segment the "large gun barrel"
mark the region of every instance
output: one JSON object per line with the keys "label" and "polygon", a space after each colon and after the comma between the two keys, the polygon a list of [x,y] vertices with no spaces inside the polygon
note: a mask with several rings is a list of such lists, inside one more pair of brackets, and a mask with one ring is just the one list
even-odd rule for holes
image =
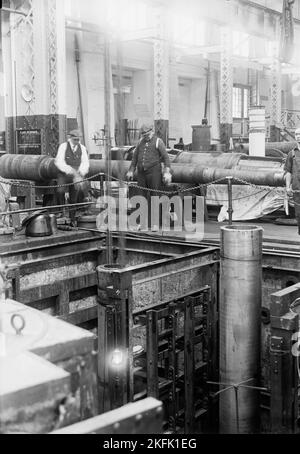
{"label": "large gun barrel", "polygon": [[[223,179],[230,176],[237,180],[243,180],[256,185],[270,186],[275,187],[280,186],[284,186],[284,173],[280,168],[261,171],[257,169],[249,170],[239,170],[205,166],[200,164],[172,163],[173,182],[177,183],[198,184],[209,183],[216,180]],[[47,156],[15,155],[7,154],[0,158],[0,176],[7,179],[30,180],[38,182],[50,180],[56,178],[59,172],[55,165],[55,159]],[[130,161],[111,161],[111,171],[114,178],[124,179],[130,165]],[[106,172],[106,165],[105,160],[90,160],[90,170],[89,175],[92,179],[99,180],[97,174]]]}

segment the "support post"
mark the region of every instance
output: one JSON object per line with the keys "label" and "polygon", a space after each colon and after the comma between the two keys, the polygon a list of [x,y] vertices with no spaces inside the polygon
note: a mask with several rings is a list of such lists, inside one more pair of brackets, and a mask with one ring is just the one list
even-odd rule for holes
{"label": "support post", "polygon": [[164,142],[168,146],[169,122],[169,48],[167,24],[167,17],[165,7],[156,7],[155,13],[156,27],[156,38],[154,42],[154,114],[155,132]]}
{"label": "support post", "polygon": [[105,153],[106,175],[106,190],[108,209],[108,224],[106,240],[106,261],[108,265],[111,265],[113,261],[112,252],[112,236],[111,231],[110,218],[112,213],[112,209],[110,201],[111,199],[111,113],[110,98],[111,94],[110,71],[111,66],[109,38],[106,33],[104,47],[104,65],[105,105]]}
{"label": "support post", "polygon": [[98,327],[99,348],[98,369],[101,389],[102,403],[103,409],[103,401],[106,406],[106,410],[120,407],[130,401],[133,395],[133,381],[132,377],[133,373],[132,320],[132,314],[131,301],[132,297],[131,290],[132,282],[131,273],[115,265],[108,265],[97,266],[99,304],[98,313],[100,317]]}
{"label": "support post", "polygon": [[228,223],[230,225],[232,225],[232,217],[233,213],[232,200],[232,181],[233,177],[229,176],[225,178],[228,180],[227,181],[228,195],[228,209],[227,211],[229,216]]}
{"label": "support post", "polygon": [[[260,374],[260,351],[261,347],[260,334],[261,291],[262,281],[262,228],[254,226],[242,225],[240,226],[225,226],[221,228],[220,296],[220,382],[233,386],[247,381],[250,386],[257,386]],[[240,433],[254,433],[257,429],[259,406],[257,390],[246,388],[238,389],[238,419],[234,388],[233,387],[220,395],[220,433],[236,433],[238,425]]]}
{"label": "support post", "polygon": [[230,147],[230,140],[232,136],[232,101],[233,79],[232,50],[232,35],[230,27],[221,27],[221,41],[223,44],[221,55],[220,92],[220,138],[221,144],[225,145],[227,151]]}
{"label": "support post", "polygon": [[276,28],[276,32],[277,40],[273,44],[273,50],[271,69],[271,100],[270,123],[270,142],[276,142],[280,141],[279,129],[278,128],[281,124],[281,76],[282,78],[281,69],[281,62],[279,58],[279,41],[280,27],[279,20],[277,17]]}

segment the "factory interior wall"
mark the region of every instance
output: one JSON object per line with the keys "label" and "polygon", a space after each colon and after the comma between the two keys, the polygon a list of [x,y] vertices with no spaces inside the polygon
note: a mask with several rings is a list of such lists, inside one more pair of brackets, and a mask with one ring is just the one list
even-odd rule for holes
{"label": "factory interior wall", "polygon": [[170,89],[169,112],[169,140],[169,145],[170,147],[177,143],[179,138],[183,137],[184,118],[181,104],[180,100],[180,96],[178,70],[176,62],[171,59],[170,64]]}
{"label": "factory interior wall", "polygon": [[[80,41],[81,50],[80,55],[81,60],[79,64],[85,126],[89,150],[93,154],[99,152],[99,147],[92,139],[95,133],[99,132],[104,127],[104,70],[103,57],[99,49],[99,43],[93,34],[84,33]],[[137,120],[139,126],[144,122],[153,121],[154,90],[153,83],[153,50],[152,45],[141,43],[124,43],[122,47],[122,57],[126,75],[131,74],[130,92],[125,94],[124,117],[132,121]],[[203,67],[199,65],[199,74],[202,78],[194,79],[195,73],[191,73],[193,78],[182,79],[179,84],[178,71],[179,66],[181,73],[188,74],[190,66],[174,63],[170,72],[170,107],[169,111],[170,127],[169,136],[177,140],[182,136],[186,144],[192,141],[192,124],[200,124],[204,114],[204,109],[206,81],[203,77]],[[80,119],[77,74],[74,52],[74,33],[67,31],[67,118],[77,118],[79,124]],[[114,75],[116,73],[116,51],[112,49],[112,62]],[[112,110],[115,111],[116,101],[112,105]],[[113,115],[111,124],[114,124]],[[123,85],[128,84],[123,81]]]}
{"label": "factory interior wall", "polygon": [[[93,138],[96,134],[101,135],[101,131],[104,127],[105,104],[104,91],[104,65],[103,52],[99,51],[101,47],[98,36],[94,34],[85,33],[82,35],[78,33],[80,53],[79,71],[81,90],[82,105],[86,143],[90,154],[95,154],[103,152],[103,145],[96,144]],[[80,127],[80,107],[77,70],[75,61],[74,42],[74,33],[68,32],[67,37],[66,59],[67,61],[67,92],[66,96],[67,102],[67,115],[69,119],[76,118]],[[111,121],[112,129],[111,133],[113,138],[114,122],[114,110],[113,91],[111,85]]]}
{"label": "factory interior wall", "polygon": [[149,70],[138,70],[133,72],[132,87],[131,100],[132,98],[131,107],[132,105],[131,111],[127,112],[126,113],[125,117],[131,120],[138,120],[139,126],[143,123],[153,121],[153,73]]}
{"label": "factory interior wall", "polygon": [[76,118],[79,122],[79,103],[78,84],[76,74],[76,67],[74,51],[74,31],[67,31],[66,36],[66,67],[67,65],[66,74],[67,81],[66,94],[67,118]]}
{"label": "factory interior wall", "polygon": [[220,107],[219,102],[219,98],[218,93],[220,93],[220,72],[214,68],[211,74],[210,85],[210,102],[208,105],[208,119],[211,126],[211,137],[212,141],[218,143],[218,139],[220,138],[219,115]]}
{"label": "factory interior wall", "polygon": [[185,144],[191,142],[192,132],[190,125],[191,111],[191,80],[185,79],[180,81],[179,86],[179,93],[180,105],[181,115],[183,120],[182,131],[182,137]]}
{"label": "factory interior wall", "polygon": [[[200,124],[204,114],[204,104],[206,83],[204,75],[207,62],[193,57],[183,58],[176,60],[171,59],[170,72],[170,85],[169,136],[177,140],[182,136],[185,142],[191,142],[192,132],[191,124]],[[82,89],[82,98],[88,149],[93,154],[99,152],[99,147],[93,139],[94,134],[100,131],[104,125],[104,73],[102,49],[99,35],[84,32],[81,41],[83,48],[81,53],[80,74]],[[122,43],[124,68],[132,74],[130,93],[125,94],[125,110],[124,117],[132,121],[138,120],[139,124],[153,118],[153,101],[154,97],[153,76],[153,48],[151,42],[131,41]],[[66,35],[67,41],[66,60],[67,64],[66,87],[66,103],[67,117],[79,120],[79,104],[78,87],[74,51],[74,31],[67,30]],[[4,50],[3,54],[6,83],[6,116],[12,116],[14,109],[12,93],[12,70],[10,48],[10,38],[4,33],[3,40]],[[283,80],[284,100],[283,108],[295,110],[300,110],[300,80],[298,76],[285,76]],[[99,5],[95,0],[89,2],[89,9],[80,2],[72,1],[71,8],[71,16],[92,23],[98,22]],[[219,110],[215,79],[212,74],[210,85],[210,96],[208,110],[208,116],[209,122],[212,126],[212,138],[219,139],[218,114]],[[261,104],[266,106],[267,116],[269,112],[270,96],[270,76],[259,71]],[[237,68],[234,72],[234,83],[248,84],[247,69]],[[23,101],[18,90],[17,114],[23,116],[26,112],[27,104]],[[262,5],[282,11],[281,0],[277,2],[260,1]],[[22,86],[22,67],[17,69],[17,86]],[[296,50],[300,37],[300,27],[296,24],[295,29]],[[41,105],[37,113],[42,114],[46,106],[45,102],[39,100],[37,107]],[[111,96],[112,116],[112,129],[114,126],[113,92]],[[296,1],[294,10],[296,18],[299,12],[299,1]],[[112,63],[115,68],[116,58],[114,49],[112,49]],[[15,52],[20,53],[22,47],[14,45]],[[42,96],[43,90],[39,90],[38,96]],[[16,61],[22,61],[19,56]],[[176,79],[182,83],[176,83]]]}

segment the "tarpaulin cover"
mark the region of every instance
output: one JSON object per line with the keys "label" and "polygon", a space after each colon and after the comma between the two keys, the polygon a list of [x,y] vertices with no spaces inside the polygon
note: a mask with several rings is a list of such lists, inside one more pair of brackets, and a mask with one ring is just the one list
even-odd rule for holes
{"label": "tarpaulin cover", "polygon": [[[288,200],[286,197],[286,193],[285,188],[281,187],[277,188],[272,188],[261,186],[254,187],[243,185],[232,185],[232,199],[233,215],[232,219],[235,221],[250,220],[259,218],[284,207],[288,215]],[[207,191],[207,195],[206,200],[208,205],[213,205],[222,206],[221,210],[218,217],[218,221],[221,222],[228,220],[228,192],[227,185],[209,185]]]}

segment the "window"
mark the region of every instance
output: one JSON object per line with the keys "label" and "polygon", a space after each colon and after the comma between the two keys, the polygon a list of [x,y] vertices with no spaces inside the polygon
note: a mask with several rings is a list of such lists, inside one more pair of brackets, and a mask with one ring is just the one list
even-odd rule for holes
{"label": "window", "polygon": [[240,118],[238,119],[248,118],[248,110],[250,99],[250,87],[241,85],[234,85],[233,90],[233,118]]}

